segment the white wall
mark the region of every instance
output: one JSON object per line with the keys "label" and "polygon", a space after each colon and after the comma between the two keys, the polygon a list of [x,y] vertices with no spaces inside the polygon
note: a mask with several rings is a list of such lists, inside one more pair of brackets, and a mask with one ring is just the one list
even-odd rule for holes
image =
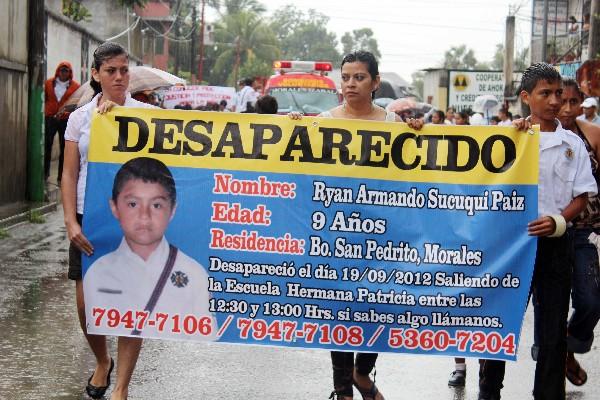
{"label": "white wall", "polygon": [[73,68],[74,79],[81,83],[82,81],[81,56],[81,44],[82,34],[74,30],[50,17],[48,19],[47,52],[47,77],[49,78],[54,76],[57,65],[63,60],[70,62]]}

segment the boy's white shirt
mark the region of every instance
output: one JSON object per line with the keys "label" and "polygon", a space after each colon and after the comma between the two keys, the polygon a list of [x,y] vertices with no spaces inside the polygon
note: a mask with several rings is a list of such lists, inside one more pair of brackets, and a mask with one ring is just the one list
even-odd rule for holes
{"label": "boy's white shirt", "polygon": [[[146,261],[132,251],[124,237],[116,250],[101,257],[92,264],[85,275],[83,281],[88,327],[95,322],[95,316],[90,314],[92,307],[101,307],[107,309],[117,309],[122,314],[129,310],[133,311],[135,319],[135,311],[143,311],[165,266],[169,253],[169,245],[164,235],[159,245]],[[156,320],[155,313],[166,313],[170,316],[162,333],[153,326],[146,325],[142,336],[147,337],[189,340],[216,340],[217,321],[209,310],[208,274],[200,264],[179,250],[171,273],[149,319]],[[193,315],[198,318],[208,316],[212,319],[213,333],[205,338],[198,334],[192,337],[183,333],[171,333],[172,316],[176,314],[180,316],[180,327],[183,326],[183,318],[187,315]],[[107,328],[104,323],[98,333],[129,336],[133,330],[120,325],[116,328]],[[187,277],[187,283],[181,286],[181,280]]]}
{"label": "boy's white shirt", "polygon": [[539,155],[538,213],[539,216],[543,216],[560,214],[574,198],[587,192],[589,196],[596,194],[598,190],[595,179],[592,174],[590,159],[584,143],[576,134],[563,128],[560,122],[556,119],[557,129],[553,132],[540,132]]}

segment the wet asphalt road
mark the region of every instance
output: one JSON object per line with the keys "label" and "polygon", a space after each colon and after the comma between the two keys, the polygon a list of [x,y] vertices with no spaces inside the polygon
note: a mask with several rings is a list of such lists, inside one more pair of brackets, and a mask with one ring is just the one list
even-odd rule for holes
{"label": "wet asphalt road", "polygon": [[[9,237],[0,240],[0,399],[86,399],[83,389],[94,365],[92,356],[79,329],[74,302],[74,284],[66,278],[67,245],[61,211],[46,215],[44,224],[27,223],[8,229]],[[162,341],[146,341],[131,384],[130,399],[327,399],[331,390],[330,354],[326,351],[243,346],[211,343],[202,344]],[[378,359],[377,384],[387,399],[472,400],[477,398],[477,360],[468,359],[467,387],[462,390],[450,389],[446,383],[454,361],[447,357],[422,357],[385,354]],[[532,313],[528,310],[522,336],[518,362],[508,364],[503,399],[530,399],[535,365],[528,355],[532,339]],[[579,388],[567,383],[567,400],[600,400],[600,353],[598,349],[600,332],[597,328],[594,349],[579,359],[590,375],[587,384]],[[115,340],[111,339],[112,354],[116,355]]]}

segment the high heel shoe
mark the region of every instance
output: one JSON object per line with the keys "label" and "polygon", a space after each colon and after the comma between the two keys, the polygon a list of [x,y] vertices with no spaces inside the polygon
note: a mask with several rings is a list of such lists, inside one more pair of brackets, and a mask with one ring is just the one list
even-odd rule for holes
{"label": "high heel shoe", "polygon": [[111,381],[110,380],[111,376],[114,366],[114,361],[111,357],[111,364],[108,373],[107,377],[106,386],[95,386],[90,383],[94,375],[94,372],[88,380],[86,388],[86,393],[93,399],[101,399],[110,385]]}

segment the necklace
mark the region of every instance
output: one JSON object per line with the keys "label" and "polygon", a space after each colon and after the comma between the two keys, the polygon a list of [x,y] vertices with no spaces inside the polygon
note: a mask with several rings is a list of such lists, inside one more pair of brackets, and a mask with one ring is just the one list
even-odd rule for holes
{"label": "necklace", "polygon": [[[356,115],[348,112],[346,106],[346,101],[344,101],[342,105],[343,112],[352,116],[356,117]],[[375,111],[375,107],[372,101],[370,104],[370,110],[367,116],[370,116]]]}

